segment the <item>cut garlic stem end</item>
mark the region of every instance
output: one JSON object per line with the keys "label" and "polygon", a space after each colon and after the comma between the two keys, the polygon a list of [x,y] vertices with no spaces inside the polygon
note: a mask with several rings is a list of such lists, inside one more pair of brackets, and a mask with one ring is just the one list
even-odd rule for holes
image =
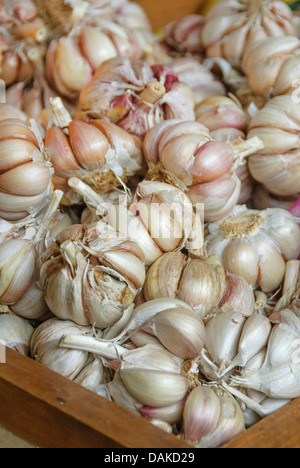
{"label": "cut garlic stem end", "polygon": [[143,101],[152,104],[156,103],[166,92],[166,88],[165,87],[162,83],[158,82],[150,82],[147,86],[145,90],[139,95],[139,98]]}
{"label": "cut garlic stem end", "polygon": [[51,201],[43,217],[38,230],[35,238],[36,242],[37,242],[45,236],[52,222],[53,218],[57,211],[64,194],[61,190],[57,190],[53,193]]}
{"label": "cut garlic stem end", "polygon": [[72,118],[70,114],[65,107],[61,98],[60,97],[56,97],[54,98],[50,98],[49,100],[53,121],[55,126],[60,128],[62,129],[67,128],[72,121]]}
{"label": "cut garlic stem end", "polygon": [[59,346],[60,348],[77,350],[89,352],[100,356],[107,359],[118,359],[128,351],[128,349],[114,343],[109,342],[105,342],[93,337],[89,336],[83,336],[69,335],[63,337],[60,341]]}
{"label": "cut garlic stem end", "polygon": [[69,178],[68,183],[69,187],[82,196],[86,204],[101,214],[101,212],[99,212],[99,208],[104,202],[101,196],[97,194],[94,190],[78,178]]}
{"label": "cut garlic stem end", "polygon": [[266,294],[264,292],[260,291],[256,291],[254,292],[255,296],[255,310],[262,309],[267,306],[268,298]]}
{"label": "cut garlic stem end", "polygon": [[300,261],[296,260],[291,260],[286,263],[286,270],[284,283],[283,288],[282,296],[289,295],[290,299],[291,299],[297,288],[298,278],[299,278],[300,266]]}
{"label": "cut garlic stem end", "polygon": [[247,140],[238,139],[230,143],[230,145],[233,150],[235,154],[234,165],[235,169],[245,163],[245,159],[255,153],[258,152],[264,148],[264,144],[262,140],[258,137],[254,137]]}
{"label": "cut garlic stem end", "polygon": [[27,52],[27,56],[30,61],[34,66],[36,70],[42,74],[43,77],[45,73],[44,56],[44,52],[42,47],[38,46],[37,47],[33,47]]}

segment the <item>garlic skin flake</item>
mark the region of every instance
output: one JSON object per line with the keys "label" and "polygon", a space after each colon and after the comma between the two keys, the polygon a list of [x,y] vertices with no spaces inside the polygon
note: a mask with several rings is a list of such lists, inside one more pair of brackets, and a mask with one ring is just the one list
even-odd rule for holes
{"label": "garlic skin flake", "polygon": [[206,238],[208,254],[215,254],[226,270],[243,278],[254,288],[260,286],[261,290],[266,293],[274,292],[281,284],[284,278],[286,261],[298,258],[300,251],[300,229],[289,212],[278,209],[269,209],[261,211],[249,209],[245,206],[237,206],[226,219],[208,226],[209,233]]}

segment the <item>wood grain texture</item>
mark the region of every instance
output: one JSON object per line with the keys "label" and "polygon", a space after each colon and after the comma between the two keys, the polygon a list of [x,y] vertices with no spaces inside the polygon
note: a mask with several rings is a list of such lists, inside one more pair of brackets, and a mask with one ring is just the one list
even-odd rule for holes
{"label": "wood grain texture", "polygon": [[156,428],[143,418],[129,412],[55,373],[42,365],[13,351],[7,349],[7,364],[0,364],[0,425],[22,439],[34,445],[45,448],[191,448],[188,444]]}
{"label": "wood grain texture", "polygon": [[188,14],[198,13],[205,0],[179,0],[175,1],[165,0],[136,0],[143,8],[147,14],[152,24],[154,30],[156,31],[165,26],[170,22],[179,19]]}

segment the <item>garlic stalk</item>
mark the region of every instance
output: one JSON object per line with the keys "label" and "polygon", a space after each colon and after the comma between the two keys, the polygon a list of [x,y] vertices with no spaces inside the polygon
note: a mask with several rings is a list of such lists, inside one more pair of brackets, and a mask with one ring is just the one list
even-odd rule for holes
{"label": "garlic stalk", "polygon": [[230,0],[223,0],[211,8],[206,18],[205,24],[203,28],[202,37],[203,44],[206,49],[206,53],[207,57],[223,57],[237,68],[241,68],[244,55],[254,43],[263,38],[290,35],[294,35],[293,16],[289,7],[283,1],[267,0],[240,0],[233,2]]}
{"label": "garlic stalk", "polygon": [[34,330],[33,326],[28,322],[22,318],[11,314],[0,314],[0,341],[1,345],[4,345],[17,351],[22,354],[27,355],[29,351],[31,338],[33,334]]}
{"label": "garlic stalk", "polygon": [[252,289],[244,279],[226,272],[222,266],[214,257],[208,258],[189,258],[181,252],[164,253],[148,270],[144,287],[144,296],[147,301],[162,298],[177,298],[185,302],[195,310],[205,321],[215,309],[219,307],[228,310],[235,310],[246,316],[251,315],[254,311],[254,307],[255,301]]}
{"label": "garlic stalk", "polygon": [[194,120],[195,116],[194,111],[195,98],[192,89],[184,83],[179,82],[178,77],[170,70],[162,65],[149,66],[145,61],[138,60],[133,64],[126,58],[117,58],[106,61],[98,68],[91,83],[84,87],[80,94],[80,111],[75,115],[83,120],[108,118],[112,122],[134,135],[143,137],[149,129],[162,121],[177,118],[188,120]]}
{"label": "garlic stalk", "polygon": [[[287,94],[292,94],[295,90],[294,86],[295,78],[299,76],[300,58],[300,40],[294,36],[279,36],[260,40],[251,47],[244,56],[243,61],[243,68],[244,72],[248,78],[250,86],[254,94],[264,96],[269,99],[272,97]],[[270,69],[270,62],[272,66]]]}
{"label": "garlic stalk", "polygon": [[[104,193],[110,191],[115,187],[119,187],[131,177],[143,168],[143,160],[140,142],[127,132],[112,123],[102,120],[95,120],[87,123],[71,119],[60,99],[54,99],[51,103],[54,120],[61,128],[55,126],[46,131],[45,144],[50,154],[55,173],[54,184],[65,191],[64,204],[71,204],[78,201],[68,185],[68,179],[75,177],[80,178],[99,193]],[[66,127],[65,132],[61,129]]]}
{"label": "garlic stalk", "polygon": [[172,120],[161,123],[148,131],[144,141],[144,152],[149,168],[148,178],[153,180],[166,181],[174,185],[184,187],[193,204],[204,204],[205,216],[205,221],[212,222],[223,218],[230,213],[237,203],[241,192],[241,183],[236,175],[235,170],[245,158],[262,148],[262,142],[258,139],[244,141],[238,140],[228,144],[214,140],[205,126],[198,122]]}
{"label": "garlic stalk", "polygon": [[282,95],[274,98],[267,102],[265,106],[256,113],[251,122],[249,130],[248,137],[258,137],[264,142],[264,148],[251,156],[249,159],[249,169],[254,179],[265,186],[268,191],[275,196],[292,197],[297,197],[299,193],[299,179],[298,175],[299,159],[299,106],[296,99],[292,99],[291,95]]}
{"label": "garlic stalk", "polygon": [[209,233],[206,238],[208,255],[216,255],[219,260],[228,272],[242,277],[255,288],[259,285],[263,292],[268,293],[276,291],[284,279],[286,261],[298,258],[300,247],[300,228],[288,211],[276,209],[268,209],[263,211],[251,210],[244,206],[237,206],[226,219],[208,226]]}
{"label": "garlic stalk", "polygon": [[69,319],[80,325],[94,325],[100,328],[108,328],[120,320],[124,312],[134,301],[136,296],[144,283],[145,276],[144,255],[140,248],[133,242],[119,238],[115,232],[106,230],[101,235],[97,230],[97,226],[85,227],[81,225],[75,225],[60,234],[57,238],[56,243],[51,245],[46,251],[42,259],[40,282],[44,290],[46,302],[53,314],[62,319]]}
{"label": "garlic stalk", "polygon": [[0,216],[5,219],[12,221],[17,221],[27,217],[30,214],[38,214],[45,205],[52,191],[51,182],[52,169],[49,160],[49,156],[41,145],[38,135],[35,134],[34,121],[31,122],[31,127],[26,123],[17,119],[0,120],[0,206],[1,204]]}

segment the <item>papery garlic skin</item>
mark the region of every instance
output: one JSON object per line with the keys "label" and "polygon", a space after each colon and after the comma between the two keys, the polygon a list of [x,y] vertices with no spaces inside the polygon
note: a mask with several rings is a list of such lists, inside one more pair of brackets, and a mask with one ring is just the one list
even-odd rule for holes
{"label": "papery garlic skin", "polygon": [[0,314],[0,338],[1,344],[13,349],[24,355],[28,355],[30,347],[31,338],[34,332],[34,327],[30,323],[23,319],[14,315],[8,314]]}
{"label": "papery garlic skin", "polygon": [[87,363],[88,357],[88,352],[66,349],[59,348],[59,342],[62,337],[69,334],[74,335],[82,335],[91,333],[90,329],[77,326],[74,322],[58,320],[57,318],[53,318],[40,325],[35,331],[32,337],[30,347],[30,353],[31,357],[52,370],[72,380],[80,373]]}
{"label": "papery garlic skin", "polygon": [[203,29],[202,40],[208,57],[223,57],[235,67],[241,68],[244,55],[251,46],[260,39],[286,35],[294,35],[293,18],[291,10],[284,2],[271,0],[258,1],[256,0],[239,0],[233,3],[229,0],[224,0],[211,8],[207,16],[207,19]]}
{"label": "papery garlic skin", "polygon": [[264,149],[249,157],[249,169],[254,179],[265,186],[268,191],[275,196],[294,197],[298,196],[300,191],[299,180],[299,146],[300,148],[299,135],[300,130],[299,123],[299,106],[291,95],[283,95],[272,99],[255,115],[250,124],[248,137],[258,136],[264,143]]}
{"label": "papery garlic skin", "polygon": [[0,121],[0,169],[1,173],[0,178],[0,216],[4,219],[11,221],[17,221],[25,218],[30,214],[38,213],[45,206],[52,191],[51,184],[51,165],[47,160],[32,129],[23,121],[16,119],[9,119]]}
{"label": "papery garlic skin", "polygon": [[283,280],[285,272],[285,262],[299,256],[300,242],[300,234],[299,227],[294,221],[291,214],[284,210],[268,209],[264,211],[250,210],[242,206],[237,206],[226,220],[209,225],[209,234],[207,238],[207,253],[216,255],[227,271],[244,278],[248,283],[254,287],[260,286],[263,292],[269,293],[275,291],[279,287]]}
{"label": "papery garlic skin", "polygon": [[[248,50],[243,59],[243,68],[244,72],[248,78],[250,86],[254,94],[267,97],[268,98],[286,94],[290,94],[295,91],[294,83],[299,75],[300,65],[300,40],[294,36],[281,36],[261,40],[256,43]],[[270,63],[272,63],[272,67],[270,69]]]}
{"label": "papery garlic skin", "polygon": [[112,326],[122,317],[123,313],[134,301],[137,294],[143,285],[145,277],[144,256],[138,246],[129,241],[117,239],[106,239],[104,235],[98,238],[96,228],[94,229],[95,241],[89,242],[86,236],[88,232],[83,226],[79,225],[61,233],[56,243],[50,246],[45,253],[41,270],[41,284],[44,290],[46,302],[53,314],[62,319],[70,319],[82,326],[95,324],[98,328],[106,328]]}
{"label": "papery garlic skin", "polygon": [[151,67],[144,61],[138,60],[132,64],[128,59],[116,58],[104,62],[97,70],[93,80],[89,85],[85,86],[80,94],[80,103],[79,110],[76,116],[82,120],[99,119],[106,117],[112,122],[136,136],[143,137],[149,129],[162,121],[177,118],[191,120],[195,118],[194,110],[195,98],[192,90],[186,83],[181,83],[174,73],[163,65],[155,65]]}

